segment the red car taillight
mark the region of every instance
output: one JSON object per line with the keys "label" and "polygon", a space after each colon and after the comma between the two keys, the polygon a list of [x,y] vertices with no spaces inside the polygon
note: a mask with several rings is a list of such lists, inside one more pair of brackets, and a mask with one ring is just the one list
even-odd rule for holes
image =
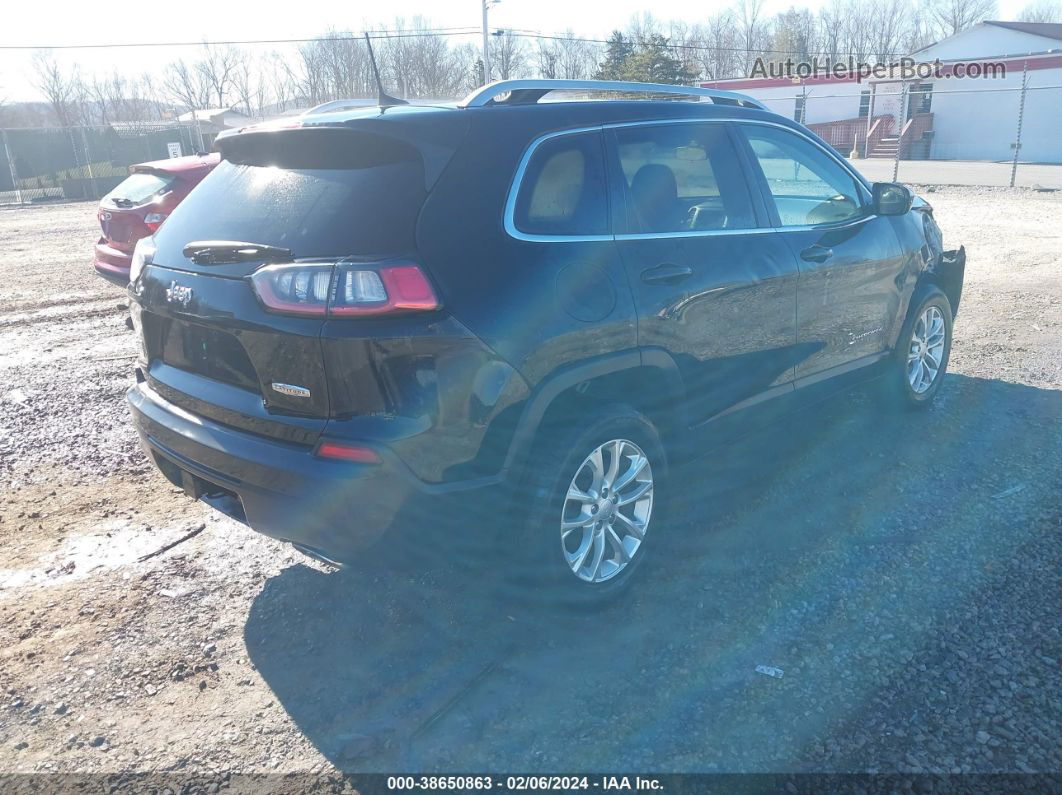
{"label": "red car taillight", "polygon": [[150,229],[152,233],[156,232],[169,215],[162,213],[150,213],[145,216],[144,221],[145,225]]}
{"label": "red car taillight", "polygon": [[257,296],[267,310],[290,314],[347,317],[372,316],[396,312],[429,311],[439,308],[439,303],[429,282],[419,267],[408,263],[371,266],[359,263],[304,263],[269,265],[251,275],[251,282]]}

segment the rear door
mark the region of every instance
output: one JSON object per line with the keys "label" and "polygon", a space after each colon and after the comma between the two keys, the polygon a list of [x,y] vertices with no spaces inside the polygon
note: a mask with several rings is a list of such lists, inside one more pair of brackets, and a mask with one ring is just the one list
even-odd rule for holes
{"label": "rear door", "polygon": [[639,345],[643,348],[663,348],[678,364],[689,397],[688,418],[695,425],[746,402],[788,390],[796,357],[796,293],[797,269],[786,243],[767,226],[727,123],[718,120],[685,122],[636,124],[607,129],[611,174],[624,197],[625,211],[616,239],[637,304]]}
{"label": "rear door", "polygon": [[806,355],[797,366],[795,375],[800,379],[868,363],[887,348],[895,318],[899,317],[905,259],[889,219],[872,214],[869,192],[832,154],[809,138],[780,126],[748,123],[737,126],[745,140],[774,225],[780,229],[800,270],[797,305],[799,343]]}

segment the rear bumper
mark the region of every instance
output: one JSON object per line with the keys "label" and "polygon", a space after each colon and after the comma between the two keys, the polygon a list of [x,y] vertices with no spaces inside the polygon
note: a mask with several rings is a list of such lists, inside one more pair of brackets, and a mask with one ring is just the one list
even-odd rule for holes
{"label": "rear bumper", "polygon": [[123,286],[128,285],[132,255],[108,245],[105,239],[101,238],[96,244],[93,265],[98,274],[109,281]]}
{"label": "rear bumper", "polygon": [[481,480],[442,485],[420,482],[389,451],[377,448],[384,463],[376,465],[325,460],[314,456],[311,449],[243,432],[188,412],[164,399],[145,382],[130,388],[126,396],[144,449],[167,478],[190,494],[267,535],[299,545],[331,560],[348,561],[387,532],[412,528],[430,534],[440,523],[440,517],[467,519],[455,506],[485,506],[483,498],[497,492]]}

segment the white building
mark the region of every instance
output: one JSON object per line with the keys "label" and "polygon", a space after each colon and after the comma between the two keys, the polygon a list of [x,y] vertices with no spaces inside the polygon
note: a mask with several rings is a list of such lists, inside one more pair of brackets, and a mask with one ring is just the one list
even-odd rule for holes
{"label": "white building", "polygon": [[[757,98],[774,111],[802,121],[845,154],[855,151],[858,156],[893,157],[897,147],[905,158],[1009,161],[1017,133],[1023,72],[1027,83],[1022,121],[1020,160],[1027,162],[1062,163],[1062,23],[984,22],[911,54],[917,63],[941,62],[941,76],[900,82],[898,74],[869,79],[812,77],[802,80],[783,78],[740,79],[710,82],[701,85],[743,92]],[[990,77],[955,77],[970,64],[974,64]],[[907,89],[907,108],[902,107],[903,88]],[[985,64],[1003,64],[1004,71]]]}

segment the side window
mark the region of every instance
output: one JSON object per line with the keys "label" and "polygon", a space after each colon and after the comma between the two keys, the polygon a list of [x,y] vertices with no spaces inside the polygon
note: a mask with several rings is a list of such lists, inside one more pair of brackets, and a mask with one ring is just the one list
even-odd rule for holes
{"label": "side window", "polygon": [[514,224],[519,231],[530,234],[578,236],[607,234],[609,230],[608,209],[600,133],[591,132],[559,136],[544,142],[535,150],[524,173],[515,205]]}
{"label": "side window", "polygon": [[827,154],[809,141],[795,134],[782,129],[757,125],[740,125],[765,176],[767,185],[783,226],[801,226],[840,222],[862,216],[865,211],[863,195],[853,177]]}
{"label": "side window", "polygon": [[617,127],[615,134],[618,155],[626,189],[632,232],[655,233],[754,228],[756,224],[747,185],[725,125],[720,123],[685,123],[654,126]]}

